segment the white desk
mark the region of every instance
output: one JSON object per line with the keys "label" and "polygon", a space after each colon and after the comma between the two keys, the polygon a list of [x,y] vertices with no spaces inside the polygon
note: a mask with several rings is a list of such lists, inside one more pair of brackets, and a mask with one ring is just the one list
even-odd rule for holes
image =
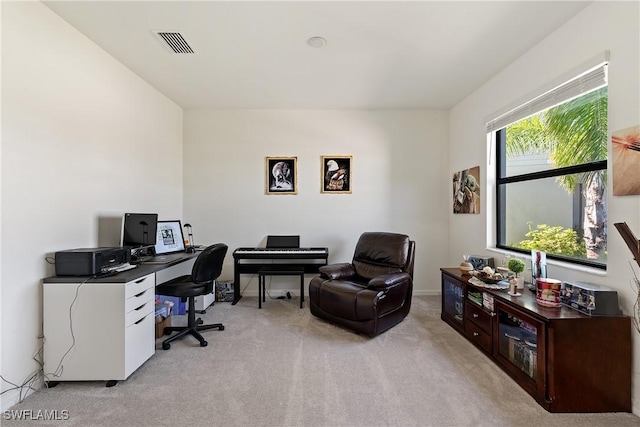
{"label": "white desk", "polygon": [[124,380],[155,353],[155,286],[180,276],[190,274],[198,252],[166,265],[140,265],[136,268],[108,277],[97,279],[85,277],[51,277],[43,280],[44,373],[48,381],[76,381],[99,380],[109,381],[108,385],[113,385],[118,380]]}

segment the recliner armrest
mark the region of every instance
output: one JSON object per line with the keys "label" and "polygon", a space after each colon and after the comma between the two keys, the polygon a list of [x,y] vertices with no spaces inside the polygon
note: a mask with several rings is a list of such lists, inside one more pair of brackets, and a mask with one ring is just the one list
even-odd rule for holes
{"label": "recliner armrest", "polygon": [[352,264],[348,263],[339,263],[337,264],[332,264],[320,267],[319,270],[321,277],[328,279],[335,280],[347,279],[355,277],[356,273],[354,268]]}
{"label": "recliner armrest", "polygon": [[405,272],[400,273],[392,273],[379,276],[375,277],[368,282],[367,287],[368,289],[379,290],[383,290],[396,285],[407,283],[411,281],[411,276]]}

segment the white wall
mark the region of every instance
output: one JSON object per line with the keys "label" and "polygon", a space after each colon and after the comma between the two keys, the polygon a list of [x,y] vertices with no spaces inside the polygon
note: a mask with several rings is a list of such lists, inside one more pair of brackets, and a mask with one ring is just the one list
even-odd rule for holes
{"label": "white wall", "polygon": [[[357,239],[363,231],[388,231],[406,233],[416,241],[415,292],[437,292],[440,286],[439,267],[445,264],[448,251],[447,230],[447,213],[450,209],[449,176],[447,172],[448,138],[448,113],[435,111],[281,110],[195,110],[185,112],[185,184],[184,219],[192,224],[196,243],[226,242],[230,248],[261,246],[267,234],[297,234],[301,236],[301,246],[329,247],[329,262],[349,262]],[[298,156],[298,195],[265,195],[265,156]],[[352,155],[352,194],[320,194],[321,155]],[[242,284],[246,295],[257,294],[257,280],[243,275]],[[229,253],[222,278],[231,279],[233,274],[233,258]],[[296,285],[287,287],[286,278],[277,278],[284,288],[296,289]]]}
{"label": "white wall", "polygon": [[[609,77],[609,133],[640,123],[640,22],[639,2],[595,2],[454,108],[450,117],[450,172],[466,167],[468,157],[488,167],[496,167],[487,163],[487,145],[485,133],[485,120],[491,115],[577,67],[606,50],[610,50]],[[581,280],[608,286],[617,290],[623,311],[631,316],[637,295],[631,286],[632,272],[629,265],[631,254],[614,227],[614,222],[626,222],[640,237],[640,196],[614,197],[611,191],[612,172],[609,165],[608,184],[608,219],[609,229],[608,252],[608,268],[606,274],[590,271],[580,271],[556,264],[548,267],[548,276],[564,280]],[[500,254],[486,251],[487,209],[479,216],[451,216],[449,263],[453,265],[463,251],[474,251],[501,258]],[[634,413],[640,414],[640,383],[637,378],[640,368],[639,332],[634,331],[634,362],[633,397]],[[482,196],[483,207],[487,207],[486,191]],[[458,157],[457,153],[466,153],[467,158]],[[485,174],[483,180],[484,188],[488,188]]]}
{"label": "white wall", "polygon": [[[39,367],[32,358],[41,345],[42,302],[41,279],[54,273],[53,268],[45,262],[45,256],[59,250],[119,244],[119,217],[126,211],[151,211],[167,217],[182,217],[182,110],[139,78],[38,2],[2,2],[2,78],[1,249],[1,343],[1,373],[7,380],[20,384]],[[2,394],[1,406],[4,410],[15,403],[18,396],[15,391]],[[2,391],[11,387],[3,381]]]}

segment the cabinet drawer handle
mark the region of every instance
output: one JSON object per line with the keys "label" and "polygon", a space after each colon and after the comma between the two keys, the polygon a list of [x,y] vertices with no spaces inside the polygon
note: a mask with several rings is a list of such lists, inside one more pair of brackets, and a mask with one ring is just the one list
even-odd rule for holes
{"label": "cabinet drawer handle", "polygon": [[134,283],[138,284],[143,282],[147,279],[145,278],[143,278],[138,280]]}
{"label": "cabinet drawer handle", "polygon": [[139,324],[145,320],[147,316],[149,315],[145,316],[138,321],[137,321],[133,324]]}
{"label": "cabinet drawer handle", "polygon": [[479,336],[479,333],[477,332],[473,332],[473,336],[475,337]]}
{"label": "cabinet drawer handle", "polygon": [[143,291],[140,293],[134,296],[137,298],[145,294],[148,290],[148,289],[144,291]]}
{"label": "cabinet drawer handle", "polygon": [[479,314],[474,313],[473,312],[473,317],[476,318],[480,317],[477,315]]}
{"label": "cabinet drawer handle", "polygon": [[147,303],[145,303],[140,306],[134,309],[137,311],[141,309],[147,305]]}

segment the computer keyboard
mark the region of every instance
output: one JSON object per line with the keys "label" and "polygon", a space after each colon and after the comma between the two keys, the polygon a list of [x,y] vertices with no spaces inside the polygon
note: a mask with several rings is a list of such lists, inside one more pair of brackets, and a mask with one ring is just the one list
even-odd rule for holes
{"label": "computer keyboard", "polygon": [[103,273],[114,273],[126,271],[131,269],[136,268],[136,265],[128,263],[124,263],[120,264],[114,265],[108,267],[104,267],[102,270]]}

